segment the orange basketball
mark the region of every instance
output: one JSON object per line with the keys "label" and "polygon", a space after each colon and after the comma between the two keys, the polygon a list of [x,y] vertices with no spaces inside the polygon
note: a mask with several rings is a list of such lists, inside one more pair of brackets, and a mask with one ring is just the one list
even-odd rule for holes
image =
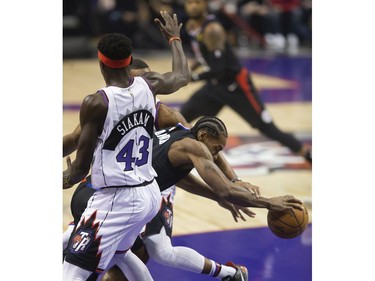
{"label": "orange basketball", "polygon": [[281,238],[288,239],[294,238],[300,235],[307,227],[309,220],[309,215],[307,209],[303,205],[304,210],[294,209],[294,215],[289,212],[277,212],[279,213],[269,211],[267,217],[268,226],[271,231],[277,236]]}

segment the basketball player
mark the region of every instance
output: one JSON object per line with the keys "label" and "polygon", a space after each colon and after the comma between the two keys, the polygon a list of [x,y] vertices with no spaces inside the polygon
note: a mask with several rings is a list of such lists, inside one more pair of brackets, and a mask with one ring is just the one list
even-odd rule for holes
{"label": "basketball player", "polygon": [[[143,239],[148,253],[152,259],[161,264],[203,274],[208,274],[223,280],[247,280],[247,271],[245,267],[229,263],[225,265],[217,263],[204,257],[192,249],[184,247],[173,247],[171,243],[173,212],[173,197],[175,193],[175,184],[188,174],[194,166],[205,181],[218,188],[208,191],[225,199],[244,206],[262,207],[277,210],[287,209],[293,207],[300,208],[300,201],[290,196],[277,197],[269,199],[250,196],[248,191],[244,189],[244,193],[236,188],[215,165],[213,161],[219,151],[225,146],[227,134],[225,126],[217,117],[205,117],[198,121],[196,125],[190,130],[180,124],[175,127],[157,132],[158,138],[154,139],[153,165],[158,175],[157,181],[164,197],[159,213],[151,222],[147,224]],[[139,246],[134,246],[133,250],[139,252]],[[74,201],[81,200],[77,196],[73,196]],[[196,182],[195,186],[200,186],[200,182]],[[84,185],[90,184],[87,181]],[[82,188],[82,184],[77,188]],[[201,188],[207,191],[205,187]]]}
{"label": "basketball player", "polygon": [[200,116],[216,116],[225,104],[239,114],[248,124],[257,129],[264,135],[281,143],[289,148],[294,152],[304,157],[307,161],[312,162],[311,150],[308,146],[304,145],[293,136],[280,130],[273,121],[258,93],[246,68],[242,66],[226,39],[226,34],[224,28],[213,15],[208,13],[207,0],[185,0],[184,5],[185,11],[189,19],[184,25],[191,40],[191,45],[195,55],[195,62],[190,69],[197,72],[191,72],[191,81],[198,81],[205,80],[206,82],[203,87],[193,94],[187,102],[181,107],[180,112],[189,123]]}
{"label": "basketball player", "polygon": [[64,263],[64,280],[86,280],[93,272],[100,273],[105,269],[119,247],[126,251],[131,247],[143,225],[155,216],[160,205],[161,197],[157,183],[153,178],[157,175],[152,167],[152,149],[153,127],[155,115],[155,94],[160,91],[164,94],[171,93],[187,84],[188,70],[179,35],[181,27],[175,14],[172,18],[166,11],[161,11],[165,24],[158,19],[154,20],[171,45],[177,45],[172,48],[173,64],[173,71],[165,75],[153,72],[147,73],[147,81],[143,78],[130,76],[128,67],[131,62],[132,49],[130,40],[122,34],[107,34],[98,43],[99,64],[106,86],[94,94],[87,96],[83,101],[80,111],[80,126],[81,130],[75,162],[71,163],[67,161],[68,167],[63,173],[63,188],[69,188],[83,179],[89,171],[91,162],[92,187],[97,190],[91,198],[72,237],[72,241],[69,245]]}

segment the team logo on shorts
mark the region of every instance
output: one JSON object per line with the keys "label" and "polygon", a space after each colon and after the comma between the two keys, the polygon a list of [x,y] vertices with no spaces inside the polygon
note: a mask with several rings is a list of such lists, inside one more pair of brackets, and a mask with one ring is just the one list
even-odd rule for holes
{"label": "team logo on shorts", "polygon": [[173,212],[167,207],[163,209],[162,214],[164,221],[164,223],[167,227],[172,228],[173,224]]}
{"label": "team logo on shorts", "polygon": [[93,239],[92,236],[92,232],[84,229],[82,230],[81,230],[77,233],[74,236],[72,240],[71,249],[72,252],[85,252],[85,251],[90,244]]}
{"label": "team logo on shorts", "polygon": [[83,253],[95,256],[99,255],[97,251],[101,241],[101,236],[97,236],[98,228],[100,223],[98,220],[96,223],[96,210],[87,218],[82,218],[75,233],[74,233],[70,243],[69,249],[71,253],[76,254]]}

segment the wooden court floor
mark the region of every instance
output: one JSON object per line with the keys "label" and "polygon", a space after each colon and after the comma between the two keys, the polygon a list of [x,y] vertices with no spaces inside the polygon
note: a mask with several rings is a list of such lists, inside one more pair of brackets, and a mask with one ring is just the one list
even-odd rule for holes
{"label": "wooden court floor", "polygon": [[[263,209],[253,209],[258,215],[254,218],[236,223],[228,211],[220,208],[218,204],[209,200],[192,195],[178,188],[175,201],[174,224],[174,235],[234,229],[239,229],[265,226],[267,211]],[[312,194],[312,169],[287,170],[277,170],[271,173],[257,175],[240,173],[243,179],[259,186],[264,197],[271,197],[289,194],[306,201],[312,222],[311,198]],[[93,93],[98,89],[104,86],[104,81],[101,76],[97,60],[67,60],[63,62],[63,99],[64,105],[79,105],[87,94]],[[286,103],[266,104],[276,123],[283,131],[299,133],[312,133],[312,111],[311,102]],[[226,124],[230,135],[242,135],[255,136],[259,134],[228,108],[224,108],[218,115]],[[253,81],[259,89],[276,87],[280,88],[287,87],[292,82],[281,79],[268,77],[258,73],[253,73]],[[159,97],[164,103],[182,103],[202,84],[198,83],[191,83],[172,95]],[[159,72],[166,72],[171,70],[171,62],[169,56],[141,56],[149,64],[152,70]],[[79,122],[78,115],[78,110],[64,110],[63,117],[63,135],[71,132]],[[70,212],[70,199],[75,189],[63,190],[63,232],[72,218]],[[66,169],[65,158],[62,160]],[[72,154],[72,161],[76,154]]]}

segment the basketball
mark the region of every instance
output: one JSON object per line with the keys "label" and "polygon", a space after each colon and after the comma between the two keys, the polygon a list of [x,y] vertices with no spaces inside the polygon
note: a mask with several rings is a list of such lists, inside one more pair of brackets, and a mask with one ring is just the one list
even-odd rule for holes
{"label": "basketball", "polygon": [[294,215],[289,212],[274,212],[268,211],[267,217],[267,221],[269,229],[277,236],[284,239],[289,239],[294,238],[300,235],[307,227],[309,220],[309,215],[307,210],[305,206],[303,206],[304,210],[294,209]]}

